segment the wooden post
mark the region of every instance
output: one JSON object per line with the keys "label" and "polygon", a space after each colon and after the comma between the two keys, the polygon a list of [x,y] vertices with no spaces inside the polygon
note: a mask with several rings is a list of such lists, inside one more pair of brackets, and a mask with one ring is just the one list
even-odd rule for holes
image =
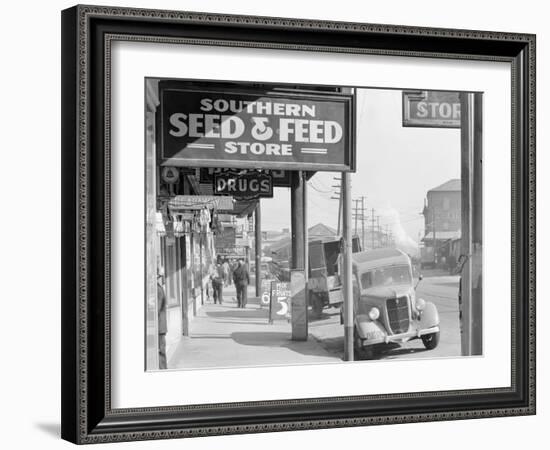
{"label": "wooden post", "polygon": [[203,239],[202,230],[199,234],[199,250],[200,272],[200,281],[199,279],[200,284],[201,300],[201,305],[204,305],[205,301],[204,296],[205,296],[203,279],[204,277],[202,267],[203,269]]}
{"label": "wooden post", "polygon": [[340,236],[341,232],[342,216],[342,201],[343,203],[342,194],[342,180],[340,184],[339,200],[338,219],[338,223],[337,236]]}
{"label": "wooden post", "polygon": [[362,228],[361,241],[361,250],[365,250],[365,222],[365,207],[364,202],[365,198],[363,195],[361,198],[361,224]]}
{"label": "wooden post", "polygon": [[[306,243],[305,216],[305,178],[302,171],[293,171],[291,174],[291,244],[292,252],[291,269],[299,269],[305,271],[306,267],[305,260],[307,241]],[[293,301],[291,318],[292,322],[292,340],[307,340],[308,336],[307,321],[307,302],[303,305],[304,310],[299,308]],[[306,322],[304,327],[303,320]]]}
{"label": "wooden post", "polygon": [[291,247],[292,251],[290,268],[295,269],[304,269],[304,229],[303,222],[304,214],[303,193],[304,185],[301,173],[301,171],[293,171],[291,174],[291,236],[292,240]]}
{"label": "wooden post", "polygon": [[254,215],[255,221],[255,294],[258,298],[261,294],[261,256],[262,251],[261,242],[262,241],[261,234],[261,204],[259,198],[258,200]]}
{"label": "wooden post", "polygon": [[351,207],[350,174],[347,172],[342,172],[342,178],[341,189],[343,201],[342,203],[343,221],[343,235],[344,245],[342,257],[343,259],[343,275],[344,315],[344,357],[345,361],[354,361],[354,321],[353,317],[354,313],[353,309],[352,270],[352,263],[351,259],[352,251],[351,220]]}
{"label": "wooden post", "polygon": [[481,94],[467,93],[461,93],[461,210],[461,257],[463,261],[461,275],[460,305],[461,329],[461,350],[463,356],[482,355],[482,284],[481,261],[482,228],[481,201],[482,195],[481,186],[482,140],[481,132],[482,128]]}
{"label": "wooden post", "polygon": [[472,270],[473,279],[472,296],[473,303],[472,308],[472,321],[473,327],[472,332],[472,355],[482,355],[483,350],[482,309],[483,302],[482,281],[482,250],[483,234],[482,211],[482,161],[483,157],[482,140],[482,94],[477,92],[474,96],[474,143],[473,166],[473,190],[472,197],[473,201],[472,210],[472,241],[473,245]]}
{"label": "wooden post", "polygon": [[189,328],[188,305],[188,287],[187,280],[188,268],[186,264],[187,256],[186,238],[185,235],[178,238],[180,257],[180,268],[181,290],[181,304],[182,326],[182,335],[187,336],[189,335]]}
{"label": "wooden post", "polygon": [[307,199],[308,189],[306,172],[301,172],[302,178],[302,187],[303,220],[304,250],[304,276],[305,284],[304,282],[305,296],[305,335],[307,340],[308,333],[309,317],[308,311],[309,301],[309,291],[308,287],[309,275],[309,242],[308,225],[307,216],[308,204]]}

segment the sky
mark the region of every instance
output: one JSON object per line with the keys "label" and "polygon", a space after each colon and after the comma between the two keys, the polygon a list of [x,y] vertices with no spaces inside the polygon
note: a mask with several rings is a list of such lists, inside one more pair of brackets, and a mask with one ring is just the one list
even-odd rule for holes
{"label": "sky", "polygon": [[[352,200],[365,196],[365,206],[371,216],[374,207],[374,217],[379,216],[382,229],[387,225],[400,240],[414,246],[424,234],[424,220],[421,214],[427,191],[453,178],[460,178],[460,130],[439,128],[407,128],[402,126],[402,90],[357,89],[357,171],[351,175]],[[332,200],[339,182],[333,178],[341,176],[339,172],[317,172],[308,183],[308,225],[312,226],[320,222],[337,229],[338,200]],[[262,199],[262,229],[267,230],[277,230],[290,227],[290,193],[288,188],[276,188],[273,199]]]}

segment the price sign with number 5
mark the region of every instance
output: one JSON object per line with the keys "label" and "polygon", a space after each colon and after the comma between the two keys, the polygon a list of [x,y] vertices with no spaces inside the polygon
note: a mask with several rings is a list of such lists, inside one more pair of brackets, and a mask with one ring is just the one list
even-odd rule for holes
{"label": "price sign with number 5", "polygon": [[271,283],[270,310],[269,318],[271,323],[275,320],[285,320],[289,318],[290,312],[290,300],[291,296],[289,283],[275,281]]}

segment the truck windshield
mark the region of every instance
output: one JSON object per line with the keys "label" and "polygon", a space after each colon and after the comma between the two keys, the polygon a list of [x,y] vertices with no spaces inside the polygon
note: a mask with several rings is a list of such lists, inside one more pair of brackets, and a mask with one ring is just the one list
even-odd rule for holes
{"label": "truck windshield", "polygon": [[402,284],[411,284],[412,282],[410,271],[408,266],[405,265],[401,266],[392,266],[371,270],[373,271],[366,272],[361,275],[361,284],[363,289],[379,286]]}

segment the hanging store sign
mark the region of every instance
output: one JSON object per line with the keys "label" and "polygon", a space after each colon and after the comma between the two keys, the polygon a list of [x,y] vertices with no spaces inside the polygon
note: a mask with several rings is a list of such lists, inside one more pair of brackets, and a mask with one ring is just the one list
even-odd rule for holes
{"label": "hanging store sign", "polygon": [[214,175],[213,189],[215,195],[230,195],[239,200],[246,200],[257,199],[261,197],[273,198],[273,182],[271,176],[265,173],[257,172],[245,172],[229,171]]}
{"label": "hanging store sign", "polygon": [[[290,187],[290,176],[291,172],[282,170],[271,170],[267,169],[263,170],[243,169],[237,169],[241,172],[243,171],[257,173],[265,173],[271,176],[272,180],[273,187]],[[200,168],[200,183],[213,183],[215,174],[218,174],[236,170],[229,168],[219,168],[210,167],[206,168]]]}
{"label": "hanging store sign", "polygon": [[229,248],[234,248],[236,245],[236,235],[234,227],[224,227],[222,231],[216,234],[215,239],[215,246],[218,251],[222,249]]}
{"label": "hanging store sign", "polygon": [[166,166],[162,168],[161,175],[163,181],[169,184],[176,184],[179,180],[179,168],[176,167]]}
{"label": "hanging store sign", "polygon": [[246,254],[245,249],[240,247],[222,247],[220,248],[216,248],[216,251],[217,255],[222,256],[228,258],[240,258],[245,256]]}
{"label": "hanging store sign", "polygon": [[231,211],[234,207],[234,200],[232,196],[195,195],[178,195],[171,198],[168,202],[168,206],[171,211],[194,210],[200,210],[204,208]]}
{"label": "hanging store sign", "polygon": [[251,239],[247,237],[245,238],[238,238],[237,236],[235,243],[236,246],[239,247],[243,248],[246,247],[251,247]]}
{"label": "hanging store sign", "polygon": [[460,128],[461,124],[460,117],[460,100],[458,92],[428,91],[403,91],[403,127],[424,127],[447,128]]}
{"label": "hanging store sign", "polygon": [[161,82],[160,87],[161,139],[160,152],[163,165],[210,167],[259,168],[286,170],[302,170],[353,171],[354,165],[352,123],[353,95],[326,93],[313,94],[296,91],[283,93],[248,89],[244,92],[233,92],[225,90],[199,90],[169,87]]}

